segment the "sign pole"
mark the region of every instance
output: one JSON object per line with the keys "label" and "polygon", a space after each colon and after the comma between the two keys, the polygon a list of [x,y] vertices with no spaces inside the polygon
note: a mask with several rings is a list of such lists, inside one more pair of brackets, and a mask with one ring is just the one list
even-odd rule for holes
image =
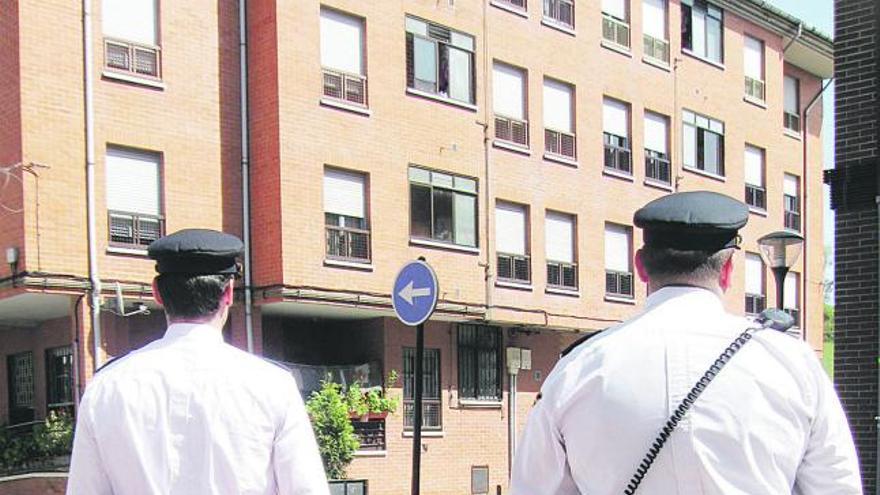
{"label": "sign pole", "polygon": [[417,325],[416,336],[415,370],[414,377],[414,412],[413,435],[412,478],[412,487],[411,491],[412,495],[420,495],[420,475],[421,453],[422,414],[423,392],[423,371],[424,335],[424,323]]}

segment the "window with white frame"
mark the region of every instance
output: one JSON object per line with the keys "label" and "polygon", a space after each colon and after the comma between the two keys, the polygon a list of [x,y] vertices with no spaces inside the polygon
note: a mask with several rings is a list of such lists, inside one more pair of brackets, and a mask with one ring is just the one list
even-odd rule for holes
{"label": "window with white frame", "polygon": [[159,17],[158,0],[102,0],[102,27],[104,38],[104,67],[113,71],[154,78],[160,78],[160,68]]}
{"label": "window with white frame", "polygon": [[368,223],[366,201],[367,179],[365,174],[327,167],[324,172],[323,186],[325,222],[325,245],[327,258],[344,261],[369,262],[371,258],[370,232]]}
{"label": "window with white frame", "polygon": [[756,315],[762,312],[766,308],[765,295],[765,287],[764,264],[759,254],[747,253],[745,255],[745,312],[750,315]]}
{"label": "window with white frame", "polygon": [[630,227],[610,223],[606,223],[604,240],[605,254],[606,286],[606,296],[629,298],[634,298],[634,282],[631,264],[631,249],[632,231]]}
{"label": "window with white frame", "polygon": [[603,15],[602,34],[604,40],[624,48],[629,49],[630,45],[630,30],[628,10],[628,6],[629,0],[602,0],[602,11]]}
{"label": "window with white frame", "polygon": [[794,327],[800,327],[800,289],[800,275],[795,272],[788,272],[784,280],[783,305],[783,310],[791,316],[794,320]]}
{"label": "window with white frame", "polygon": [[724,161],[724,123],[706,116],[683,110],[683,167],[702,171],[717,176],[725,176]]}
{"label": "window with white frame", "polygon": [[644,56],[652,60],[661,62],[665,64],[669,64],[669,44],[667,30],[667,0],[643,0],[643,34]]}
{"label": "window with white frame", "polygon": [[784,118],[783,120],[784,128],[798,134],[801,132],[800,111],[800,85],[798,79],[788,75],[784,75]]}
{"label": "window with white frame", "polygon": [[28,351],[9,355],[7,359],[8,383],[9,424],[18,424],[34,420],[35,398],[34,360],[32,352]]}
{"label": "window with white frame", "polygon": [[467,247],[477,247],[477,181],[472,178],[411,166],[409,170],[410,194],[410,223],[412,238],[452,244]]}
{"label": "window with white frame", "polygon": [[475,54],[474,49],[474,37],[444,26],[407,15],[406,22],[407,74],[407,84],[410,89],[438,96],[458,102],[469,104],[475,104],[474,77]]}
{"label": "window with white frame", "polygon": [[544,21],[560,26],[567,29],[574,29],[575,25],[575,0],[543,0],[543,15]]}
{"label": "window with white frame", "polygon": [[670,157],[668,152],[669,132],[669,121],[668,117],[655,113],[646,111],[644,118],[644,131],[646,178],[648,180],[658,182],[666,186],[672,185]]}
{"label": "window with white frame", "polygon": [[495,212],[497,268],[497,276],[499,281],[523,283],[530,283],[531,277],[528,235],[528,215],[527,208],[523,205],[500,201],[496,203]]}
{"label": "window with white frame", "polygon": [[784,227],[789,230],[800,231],[801,227],[800,210],[801,212],[799,189],[800,191],[799,177],[791,174],[784,174],[783,194],[784,210]]}
{"label": "window with white frame", "polygon": [[105,161],[106,175],[106,197],[107,201],[109,240],[112,246],[144,248],[164,234],[164,219],[162,215],[160,197],[160,155],[156,153],[117,147],[108,147]]}
{"label": "window with white frame", "polygon": [[493,108],[495,116],[495,138],[500,141],[528,148],[529,142],[526,96],[526,71],[497,61],[493,65]]}
{"label": "window with white frame", "polygon": [[547,267],[547,281],[548,287],[563,289],[574,290],[578,288],[577,266],[575,255],[576,251],[575,234],[575,216],[559,212],[547,211],[545,219],[545,248]]}
{"label": "window with white frame", "polygon": [[574,125],[574,86],[553,79],[545,78],[543,82],[543,116],[545,133],[545,152],[550,155],[572,160],[576,158],[575,132]]}
{"label": "window with white frame", "polygon": [[681,0],[682,15],[681,19],[682,25],[682,47],[685,51],[717,63],[723,63],[723,13],[720,8],[703,0]]}
{"label": "window with white frame", "polygon": [[604,168],[629,175],[632,173],[631,146],[629,136],[629,129],[630,125],[629,118],[630,113],[628,104],[605,96],[603,100],[603,132],[604,154]]}
{"label": "window with white frame", "polygon": [[765,151],[760,148],[746,144],[744,153],[745,199],[746,204],[756,209],[762,210],[766,210],[766,192],[764,176],[765,176]]}
{"label": "window with white frame", "polygon": [[329,98],[360,106],[367,106],[367,83],[364,50],[364,19],[350,15],[325,7],[321,7],[320,16],[320,28],[321,60],[323,80],[323,96]]}
{"label": "window with white frame", "polygon": [[764,42],[755,38],[748,36],[744,36],[744,72],[745,94],[746,97],[763,102],[765,100],[764,51]]}

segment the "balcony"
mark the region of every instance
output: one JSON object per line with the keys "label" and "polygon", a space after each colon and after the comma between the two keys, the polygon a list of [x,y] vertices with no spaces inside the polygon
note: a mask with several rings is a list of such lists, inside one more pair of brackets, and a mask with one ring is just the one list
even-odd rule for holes
{"label": "balcony", "polygon": [[656,182],[671,186],[671,164],[666,154],[661,154],[652,150],[645,149],[645,156],[646,178]]}
{"label": "balcony", "polygon": [[140,44],[127,41],[105,38],[104,43],[105,52],[104,57],[104,66],[109,69],[141,77],[147,77],[157,79],[161,79],[161,67],[160,47]]}
{"label": "balcony", "polygon": [[784,112],[783,116],[783,120],[784,128],[798,134],[801,132],[800,116],[795,113]]}
{"label": "balcony", "polygon": [[357,106],[367,108],[367,81],[365,76],[337,71],[331,69],[323,68],[323,94],[325,97],[340,101]]}
{"label": "balcony", "polygon": [[[423,398],[422,409],[422,426],[423,430],[434,431],[438,431],[442,429],[441,402],[440,398]],[[413,430],[415,406],[412,398],[403,400],[404,420],[404,430]]]}
{"label": "balcony", "polygon": [[526,255],[520,255],[501,253],[497,253],[497,277],[499,281],[518,283],[531,283],[530,258]]}
{"label": "balcony", "polygon": [[669,64],[669,42],[665,40],[659,39],[646,34],[643,37],[643,44],[644,56],[667,65]]}
{"label": "balcony", "polygon": [[528,122],[497,115],[495,117],[495,138],[499,140],[525,148],[529,148]]}
{"label": "balcony", "polygon": [[605,132],[604,135],[604,167],[627,175],[632,175],[632,158],[630,149],[628,139]]}
{"label": "balcony", "polygon": [[745,184],[745,201],[747,205],[762,210],[766,210],[766,191],[764,187],[757,186],[749,184]]}
{"label": "balcony", "polygon": [[326,254],[329,259],[359,263],[369,263],[371,259],[370,238],[370,232],[366,230],[344,227],[326,225]]}
{"label": "balcony", "polygon": [[629,298],[633,298],[634,296],[633,274],[630,272],[625,272],[606,269],[606,296]]}
{"label": "balcony", "polygon": [[629,50],[630,46],[630,28],[629,24],[606,13],[603,13],[602,34],[604,40],[623,48]]}
{"label": "balcony", "polygon": [[753,315],[757,315],[766,309],[766,305],[765,296],[761,294],[748,294],[748,292],[745,296],[745,310],[746,314]]}
{"label": "balcony", "polygon": [[562,158],[566,160],[576,160],[576,154],[575,135],[561,131],[545,129],[545,152],[551,155]]}
{"label": "balcony", "polygon": [[576,290],[578,287],[577,272],[577,264],[571,263],[547,261],[547,283],[548,287],[567,290]]}
{"label": "balcony", "polygon": [[372,418],[365,421],[353,419],[352,424],[354,428],[354,432],[360,442],[359,451],[386,451],[386,429],[385,418]]}
{"label": "balcony", "polygon": [[544,19],[554,24],[560,25],[569,29],[574,29],[574,0],[544,0],[544,7],[543,11]]}
{"label": "balcony", "polygon": [[109,238],[111,244],[124,247],[145,247],[164,235],[164,219],[160,216],[109,210],[108,214]]}
{"label": "balcony", "polygon": [[744,80],[745,84],[745,96],[752,99],[760,101],[765,101],[765,82],[760,80],[745,76]]}

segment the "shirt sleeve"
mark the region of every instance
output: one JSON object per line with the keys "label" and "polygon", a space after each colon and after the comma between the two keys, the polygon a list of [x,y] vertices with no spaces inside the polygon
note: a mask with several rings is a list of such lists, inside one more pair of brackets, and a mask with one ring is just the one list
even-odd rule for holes
{"label": "shirt sleeve", "polygon": [[80,404],[75,432],[66,492],[67,495],[112,495],[113,491],[110,481],[104,469],[98,449],[97,441],[92,428],[89,404],[89,395],[85,394]]}
{"label": "shirt sleeve", "polygon": [[571,495],[580,493],[572,477],[568,463],[563,439],[551,416],[548,405],[546,401],[539,401],[530,413],[525,429],[516,452],[511,481],[511,495]]}
{"label": "shirt sleeve", "polygon": [[[273,467],[277,482],[279,495],[329,495],[329,487],[313,431],[302,400],[298,393],[293,392],[281,428],[276,436],[273,448]],[[295,385],[289,389],[296,391]]]}

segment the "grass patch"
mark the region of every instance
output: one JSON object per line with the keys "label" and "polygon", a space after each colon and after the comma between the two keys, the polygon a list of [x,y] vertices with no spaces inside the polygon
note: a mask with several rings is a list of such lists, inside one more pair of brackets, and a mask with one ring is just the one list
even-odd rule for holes
{"label": "grass patch", "polygon": [[834,372],[834,340],[824,342],[823,366],[829,376],[833,378]]}

